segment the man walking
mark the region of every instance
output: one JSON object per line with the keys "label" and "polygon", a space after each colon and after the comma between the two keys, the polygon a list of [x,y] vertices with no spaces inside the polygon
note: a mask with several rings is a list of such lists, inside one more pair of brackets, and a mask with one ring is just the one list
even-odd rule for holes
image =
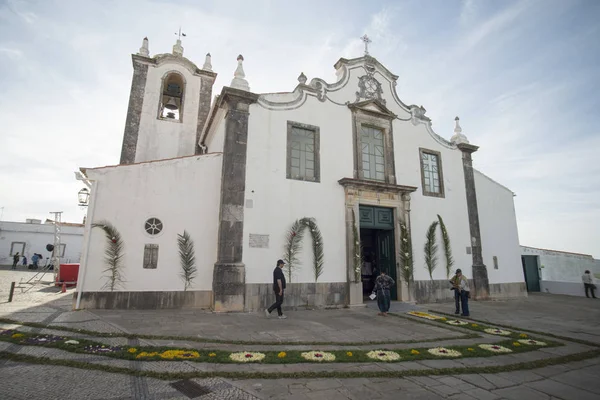
{"label": "man walking", "polygon": [[277,309],[279,319],[284,319],[288,318],[283,314],[281,307],[283,302],[284,296],[284,291],[286,287],[286,282],[284,274],[282,269],[285,264],[284,260],[277,260],[277,265],[273,272],[273,289],[275,293],[276,299],[275,303],[265,310],[266,317],[269,317],[270,313],[275,309]]}
{"label": "man walking", "polygon": [[584,284],[585,294],[588,299],[589,297],[588,291],[589,292],[590,290],[592,297],[592,298],[596,298],[595,293],[596,286],[593,282],[593,278],[589,270],[586,270],[582,277],[582,280]]}
{"label": "man walking", "polygon": [[13,255],[13,261],[12,270],[16,270],[17,263],[19,262],[20,256],[19,252],[17,252],[17,253]]}

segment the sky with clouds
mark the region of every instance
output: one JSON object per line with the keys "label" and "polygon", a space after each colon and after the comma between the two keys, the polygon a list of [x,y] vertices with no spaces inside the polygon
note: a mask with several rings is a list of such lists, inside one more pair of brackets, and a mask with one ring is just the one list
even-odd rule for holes
{"label": "sky with clouds", "polygon": [[373,40],[369,52],[399,77],[397,91],[404,103],[424,105],[438,135],[450,138],[456,114],[469,140],[481,148],[474,156],[475,167],[514,191],[520,241],[524,245],[591,254],[600,259],[600,163],[596,160],[600,147],[600,0],[461,0],[355,1],[278,1],[56,0],[0,0],[0,204],[3,220],[23,221],[27,218],[48,218],[50,211],[65,211],[63,220],[80,222],[84,213],[77,205],[77,192],[82,186],[72,174],[80,167],[118,164],[132,75],[131,54],[137,52],[145,35],[150,39],[150,54],[170,52],[179,26],[183,26],[185,56],[201,65],[207,52],[212,54],[213,68],[218,74],[214,94],[231,81],[238,53],[245,56],[244,68],[253,93],[291,91],[300,72],[335,82],[334,63],[341,57],[350,58],[362,56],[361,36],[366,32]]}

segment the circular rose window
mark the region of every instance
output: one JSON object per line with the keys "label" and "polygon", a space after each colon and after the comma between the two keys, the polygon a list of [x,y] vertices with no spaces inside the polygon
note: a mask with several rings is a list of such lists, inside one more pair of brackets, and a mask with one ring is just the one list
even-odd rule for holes
{"label": "circular rose window", "polygon": [[145,230],[148,234],[152,235],[156,235],[161,232],[163,227],[163,223],[157,218],[149,218],[145,223]]}

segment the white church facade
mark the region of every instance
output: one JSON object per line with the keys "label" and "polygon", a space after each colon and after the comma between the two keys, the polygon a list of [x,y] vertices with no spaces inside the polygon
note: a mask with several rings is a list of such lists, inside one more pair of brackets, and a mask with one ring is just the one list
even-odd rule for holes
{"label": "white church facade", "polygon": [[[397,76],[368,54],[356,59],[340,59],[335,65],[337,80],[334,84],[300,75],[293,92],[254,94],[245,79],[241,55],[232,82],[212,100],[215,77],[209,53],[201,69],[184,57],[180,40],[171,53],[150,56],[146,38],[138,54],[132,55],[134,71],[120,163],[114,166],[81,169],[80,177],[92,186],[75,304],[76,308],[208,308],[218,311],[252,311],[273,303],[272,271],[278,258],[285,259],[288,285],[283,306],[337,307],[362,305],[370,292],[372,275],[384,270],[398,282],[391,295],[399,301],[435,302],[451,298],[447,273],[459,267],[471,281],[474,299],[526,296],[512,192],[471,167],[477,147],[469,143],[456,118],[454,136],[448,141],[435,133],[423,107],[402,103],[396,91]],[[196,272],[191,280],[184,278],[181,253],[190,254],[178,241],[185,230],[193,242]],[[425,260],[438,259],[435,266]]]}

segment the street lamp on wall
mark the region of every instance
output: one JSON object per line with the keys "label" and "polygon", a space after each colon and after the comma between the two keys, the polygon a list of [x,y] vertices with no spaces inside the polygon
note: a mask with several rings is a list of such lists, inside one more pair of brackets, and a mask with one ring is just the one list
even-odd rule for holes
{"label": "street lamp on wall", "polygon": [[90,192],[89,191],[87,188],[82,188],[78,193],[79,206],[82,207],[87,207],[88,205]]}

